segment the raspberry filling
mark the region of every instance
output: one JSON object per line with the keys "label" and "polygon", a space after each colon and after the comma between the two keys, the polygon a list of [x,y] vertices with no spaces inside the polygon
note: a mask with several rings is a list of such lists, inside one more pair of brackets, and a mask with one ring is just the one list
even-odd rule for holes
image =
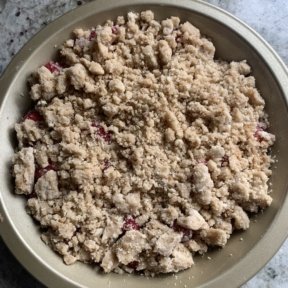
{"label": "raspberry filling", "polygon": [[104,140],[105,142],[110,143],[111,143],[112,137],[112,133],[110,131],[106,131],[103,126],[100,125],[96,123],[92,123],[92,127],[95,127],[96,128],[96,132],[98,136]]}
{"label": "raspberry filling", "polygon": [[117,34],[118,32],[119,27],[117,26],[112,26],[111,29],[113,34]]}
{"label": "raspberry filling", "polygon": [[140,227],[133,217],[134,216],[127,216],[124,221],[123,227],[121,228],[125,231],[134,230],[139,230],[140,228]]}
{"label": "raspberry filling", "polygon": [[56,73],[58,74],[61,70],[62,68],[58,62],[49,61],[49,62],[44,65],[51,73]]}
{"label": "raspberry filling", "polygon": [[107,170],[111,165],[110,161],[107,159],[105,159],[103,165],[103,171]]}
{"label": "raspberry filling", "polygon": [[97,35],[95,30],[92,30],[88,38],[89,40],[90,41],[91,41],[96,38]]}
{"label": "raspberry filling", "polygon": [[35,179],[36,181],[45,174],[49,171],[51,170],[55,171],[56,169],[56,167],[54,163],[51,163],[49,164],[45,167],[43,168],[37,167],[35,171]]}
{"label": "raspberry filling", "polygon": [[42,115],[38,114],[40,113],[35,110],[33,110],[29,111],[24,117],[24,120],[28,120],[27,119],[37,122],[40,122],[44,120]]}
{"label": "raspberry filling", "polygon": [[257,140],[258,142],[262,142],[264,140],[262,136],[261,137],[261,132],[266,130],[267,129],[267,125],[265,123],[261,122],[259,122],[256,127],[256,132],[255,130],[254,136]]}

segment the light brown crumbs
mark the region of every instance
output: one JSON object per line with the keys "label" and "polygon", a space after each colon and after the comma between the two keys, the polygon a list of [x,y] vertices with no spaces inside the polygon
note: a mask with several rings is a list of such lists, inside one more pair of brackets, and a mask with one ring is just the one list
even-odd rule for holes
{"label": "light brown crumbs", "polygon": [[268,151],[275,140],[275,136],[268,132],[269,123],[264,108],[265,103],[255,85],[250,66],[245,60],[231,63],[214,58],[215,50],[214,44],[189,22],[182,23],[177,16],[160,21],[155,19],[152,10],[139,13],[129,12],[126,18],[122,16],[87,30],[79,28],[74,30],[72,38],[67,40],[60,48],[58,62],[51,61],[37,69],[29,79],[31,97],[34,102],[34,107],[15,128],[20,146],[13,159],[13,172],[15,179],[15,192],[27,196],[27,210],[43,229],[41,239],[61,256],[67,265],[80,261],[100,265],[105,272],[127,273],[142,272],[148,275],[176,272],[189,268],[194,264],[193,255],[198,254],[203,255],[212,246],[224,247],[234,230],[248,230],[250,221],[247,213],[255,213],[268,207],[273,200],[268,192],[268,180],[271,175],[270,165],[273,161]]}

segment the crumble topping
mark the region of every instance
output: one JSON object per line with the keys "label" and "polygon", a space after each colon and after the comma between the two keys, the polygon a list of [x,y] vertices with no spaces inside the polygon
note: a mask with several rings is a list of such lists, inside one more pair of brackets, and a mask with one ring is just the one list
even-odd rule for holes
{"label": "crumble topping", "polygon": [[268,192],[268,182],[272,160],[267,151],[276,139],[268,130],[269,124],[264,108],[265,102],[256,88],[250,67],[246,61],[229,62],[214,59],[215,49],[214,44],[189,22],[182,23],[178,17],[171,17],[162,21],[155,20],[152,10],[139,13],[128,12],[127,19],[120,15],[115,22],[108,20],[105,24],[86,30],[79,28],[74,30],[72,38],[67,40],[60,49],[58,62],[51,61],[37,69],[29,79],[31,97],[35,105],[15,127],[20,148],[13,158],[13,172],[15,179],[15,193],[27,195],[27,210],[42,228],[42,240],[63,257],[67,266],[79,261],[87,263],[98,263],[106,273],[113,271],[119,273],[143,272],[148,275],[176,272],[189,268],[194,264],[193,254],[205,254],[210,246],[224,247],[234,230],[245,230],[249,228],[249,218],[246,212],[255,213],[270,206],[272,199]]}

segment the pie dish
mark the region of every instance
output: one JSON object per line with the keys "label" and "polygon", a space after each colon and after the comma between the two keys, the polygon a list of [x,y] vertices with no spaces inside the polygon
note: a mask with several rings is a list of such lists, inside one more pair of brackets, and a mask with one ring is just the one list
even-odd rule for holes
{"label": "pie dish", "polygon": [[[283,220],[285,216],[286,177],[286,160],[287,156],[285,152],[287,130],[284,124],[287,119],[285,86],[287,82],[287,72],[284,65],[267,44],[254,32],[230,15],[205,3],[197,1],[179,1],[176,5],[168,1],[149,2],[134,1],[132,5],[129,1],[109,2],[96,1],[69,13],[48,26],[29,42],[15,58],[3,75],[1,82],[3,89],[3,101],[1,107],[1,121],[0,127],[3,137],[3,148],[2,163],[6,163],[1,172],[1,213],[4,219],[0,227],[1,235],[10,248],[18,258],[33,274],[47,285],[52,287],[56,284],[62,287],[91,287],[96,278],[102,286],[107,285],[116,286],[125,281],[126,287],[132,286],[143,287],[149,283],[156,287],[173,286],[177,283],[202,287],[212,287],[220,284],[224,287],[238,286],[252,276],[273,254],[278,248],[286,237],[287,225]],[[253,70],[253,74],[257,80],[259,89],[267,104],[266,108],[269,115],[272,131],[278,140],[272,151],[279,161],[272,169],[274,173],[271,180],[274,201],[271,207],[262,215],[255,218],[256,223],[248,232],[234,235],[230,240],[225,250],[212,252],[208,254],[209,259],[197,257],[197,266],[178,275],[177,279],[170,275],[163,278],[143,279],[139,282],[139,275],[127,278],[122,275],[110,275],[108,284],[108,278],[80,264],[67,268],[48,248],[44,249],[41,241],[36,240],[38,232],[36,228],[24,211],[24,202],[12,195],[12,184],[9,175],[9,158],[12,154],[11,144],[14,141],[11,136],[11,129],[13,125],[27,109],[30,104],[20,94],[25,88],[25,80],[30,73],[53,56],[53,47],[63,42],[67,37],[67,33],[77,27],[93,27],[97,15],[97,24],[109,19],[133,10],[140,11],[149,7],[161,20],[174,14],[182,19],[191,21],[206,35],[212,38],[218,52],[216,56],[229,60],[238,60],[247,59]],[[270,253],[261,254],[266,244],[270,243],[274,240]],[[83,273],[86,275],[85,279],[76,276]]]}

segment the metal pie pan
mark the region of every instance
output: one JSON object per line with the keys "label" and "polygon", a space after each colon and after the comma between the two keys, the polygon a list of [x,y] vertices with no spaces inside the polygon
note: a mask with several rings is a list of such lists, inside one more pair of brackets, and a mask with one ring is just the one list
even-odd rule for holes
{"label": "metal pie pan", "polygon": [[[288,200],[286,196],[288,180],[288,124],[287,100],[288,94],[288,74],[284,64],[269,45],[255,32],[245,24],[226,12],[202,1],[180,0],[175,1],[165,0],[100,0],[84,5],[61,17],[49,25],[34,37],[14,58],[4,73],[0,81],[0,133],[1,137],[0,200],[0,212],[5,220],[0,225],[0,232],[6,244],[21,263],[37,278],[48,287],[131,287],[143,288],[148,286],[157,288],[180,287],[238,287],[256,273],[277,251],[287,236],[288,230]],[[151,8],[159,20],[171,16],[179,16],[182,21],[188,20],[200,29],[202,33],[211,38],[216,47],[216,57],[226,60],[247,60],[252,67],[257,86],[266,101],[266,109],[270,117],[272,132],[276,134],[277,140],[272,152],[277,156],[278,162],[274,166],[271,181],[274,200],[272,206],[254,218],[248,231],[234,234],[224,249],[215,250],[203,257],[195,257],[196,266],[177,275],[177,279],[172,275],[166,275],[153,278],[131,275],[101,274],[94,267],[80,263],[70,266],[64,265],[60,257],[56,254],[40,240],[38,228],[26,212],[24,199],[13,195],[13,187],[10,174],[11,159],[15,146],[13,127],[30,105],[27,94],[26,81],[30,73],[40,65],[48,61],[55,53],[57,45],[67,39],[71,31],[77,27],[90,27],[131,11],[139,11]],[[208,255],[212,260],[207,260]]]}

